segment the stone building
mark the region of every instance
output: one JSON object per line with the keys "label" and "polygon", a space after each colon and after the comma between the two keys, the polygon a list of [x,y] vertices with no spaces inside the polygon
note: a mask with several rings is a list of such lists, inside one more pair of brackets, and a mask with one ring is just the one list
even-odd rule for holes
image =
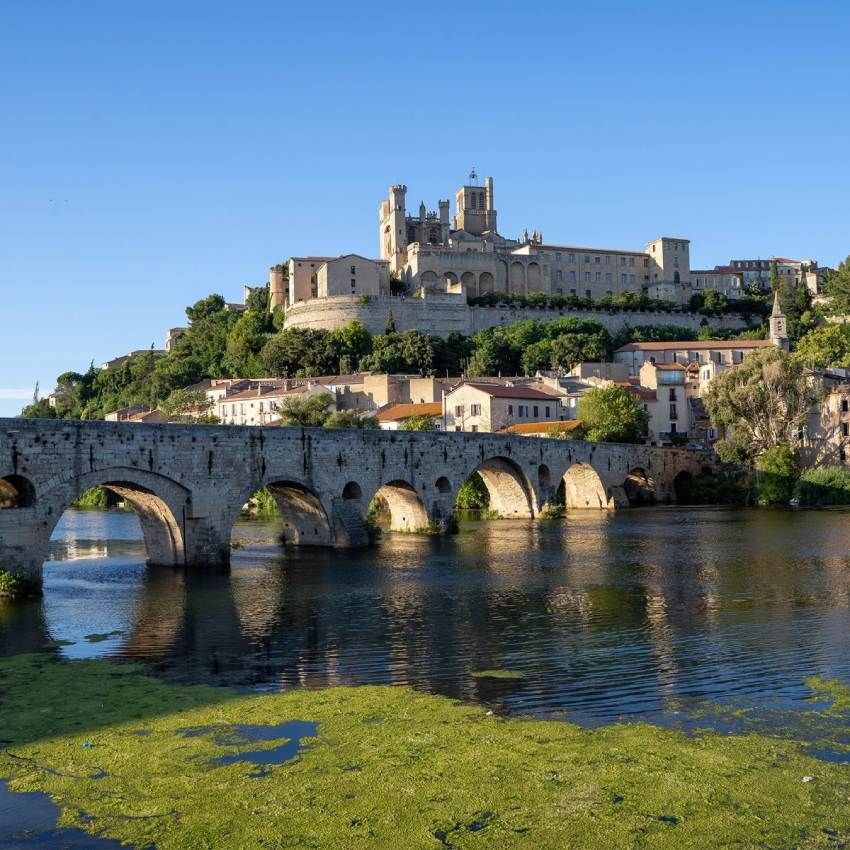
{"label": "stone building", "polygon": [[519,423],[536,422],[557,422],[562,419],[559,395],[523,385],[517,386],[495,383],[466,381],[459,384],[444,396],[444,417],[446,431],[497,432]]}

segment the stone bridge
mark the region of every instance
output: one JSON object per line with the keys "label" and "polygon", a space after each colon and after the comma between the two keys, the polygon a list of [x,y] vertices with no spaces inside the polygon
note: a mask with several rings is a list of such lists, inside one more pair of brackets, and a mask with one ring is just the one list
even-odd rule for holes
{"label": "stone bridge", "polygon": [[166,565],[228,565],[231,529],[243,505],[259,488],[267,487],[281,507],[284,540],[297,545],[348,547],[368,544],[366,508],[376,496],[390,514],[392,530],[444,529],[463,481],[477,471],[489,491],[491,508],[503,518],[534,518],[553,502],[563,481],[567,509],[611,509],[637,503],[674,500],[676,476],[694,474],[713,462],[704,454],[686,450],[473,433],[397,432],[374,430],[137,424],[87,421],[0,419],[0,566],[38,589],[51,534],[66,508],[90,487],[101,484],[131,504],[139,517],[150,563]]}

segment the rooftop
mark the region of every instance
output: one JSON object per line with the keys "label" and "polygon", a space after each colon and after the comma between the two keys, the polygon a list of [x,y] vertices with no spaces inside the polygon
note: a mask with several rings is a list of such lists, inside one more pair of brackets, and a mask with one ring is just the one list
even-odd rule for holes
{"label": "rooftop", "polygon": [[534,399],[550,401],[558,400],[556,395],[525,386],[506,386],[498,384],[480,383],[468,381],[460,384],[449,391],[452,393],[463,387],[470,387],[481,391],[493,397],[517,399]]}
{"label": "rooftop", "polygon": [[691,341],[643,342],[634,342],[626,344],[617,349],[615,353],[634,351],[689,351],[708,350],[751,349],[774,346],[770,340],[695,340]]}
{"label": "rooftop", "polygon": [[559,421],[553,421],[522,423],[515,424],[501,430],[500,433],[504,433],[526,435],[547,434],[553,429],[565,431],[571,431],[579,427],[581,423],[579,420],[561,420]]}
{"label": "rooftop", "polygon": [[379,422],[388,422],[404,420],[417,416],[427,416],[436,417],[442,415],[443,409],[441,401],[431,403],[407,403],[397,404],[382,411],[377,414],[377,418]]}

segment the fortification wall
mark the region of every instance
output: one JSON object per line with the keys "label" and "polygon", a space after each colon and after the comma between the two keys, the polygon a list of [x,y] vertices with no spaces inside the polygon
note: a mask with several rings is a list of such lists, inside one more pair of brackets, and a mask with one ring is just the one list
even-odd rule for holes
{"label": "fortification wall", "polygon": [[398,331],[414,329],[444,337],[453,332],[469,335],[486,328],[508,325],[530,319],[549,321],[566,317],[596,320],[614,334],[625,325],[676,325],[698,331],[705,321],[715,330],[746,328],[745,323],[737,314],[708,318],[696,313],[669,311],[629,311],[613,312],[589,309],[560,309],[502,306],[469,306],[462,295],[426,294],[424,298],[385,296],[373,297],[365,304],[356,296],[338,296],[298,303],[286,311],[285,326],[332,330],[355,320],[362,322],[371,333],[379,334],[385,331],[388,314],[391,310]]}

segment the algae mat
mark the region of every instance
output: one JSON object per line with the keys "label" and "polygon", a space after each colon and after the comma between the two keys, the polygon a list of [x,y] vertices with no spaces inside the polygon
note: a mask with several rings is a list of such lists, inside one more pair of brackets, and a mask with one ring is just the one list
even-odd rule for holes
{"label": "algae mat", "polygon": [[[46,791],[61,808],[61,824],[142,847],[173,848],[532,848],[838,848],[850,840],[850,765],[814,759],[795,741],[762,734],[685,734],[646,724],[613,725],[590,730],[562,722],[502,719],[475,707],[397,687],[368,686],[245,696],[222,688],[168,686],[129,666],[100,661],[64,662],[40,655],[0,660],[0,774],[14,791]],[[811,710],[839,714],[841,729],[850,703],[846,690],[834,690],[832,704]],[[281,760],[250,756],[268,749],[287,753]]]}

